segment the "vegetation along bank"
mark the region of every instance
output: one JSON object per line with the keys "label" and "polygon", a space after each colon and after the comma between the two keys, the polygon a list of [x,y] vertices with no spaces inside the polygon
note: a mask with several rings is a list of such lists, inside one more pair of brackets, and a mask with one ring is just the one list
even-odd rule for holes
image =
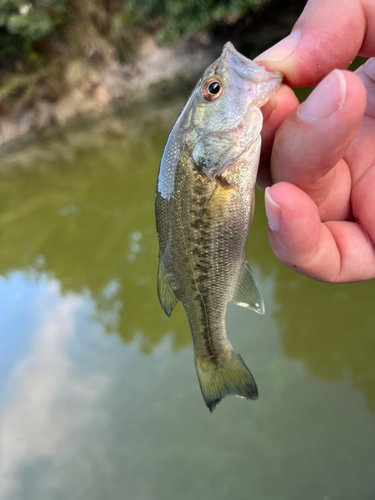
{"label": "vegetation along bank", "polygon": [[201,72],[220,52],[222,44],[230,39],[247,55],[252,57],[287,34],[306,2],[302,0],[287,3],[280,0],[148,0],[35,0],[28,2],[24,0],[0,0],[0,144],[18,143],[20,138],[29,137],[43,130],[51,132],[78,117],[94,118],[134,102],[181,89],[193,83]]}

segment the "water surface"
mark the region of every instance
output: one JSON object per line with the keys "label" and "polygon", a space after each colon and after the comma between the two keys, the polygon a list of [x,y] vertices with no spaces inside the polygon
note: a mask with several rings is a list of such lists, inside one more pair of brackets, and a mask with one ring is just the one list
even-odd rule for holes
{"label": "water surface", "polygon": [[1,159],[0,200],[0,494],[1,500],[112,500],[241,499],[268,500],[367,500],[375,498],[375,335],[374,282],[340,285],[321,284],[303,277],[280,265],[268,247],[262,195],[258,191],[256,212],[247,254],[266,305],[265,317],[230,304],[226,328],[232,343],[244,358],[258,382],[260,400],[250,402],[228,396],[211,415],[205,407],[196,378],[191,338],[182,306],[178,305],[169,320],[162,311],[156,295],[157,241],[154,227],[153,200],[159,160],[171,127],[184,102],[184,97],[137,108],[66,132]]}

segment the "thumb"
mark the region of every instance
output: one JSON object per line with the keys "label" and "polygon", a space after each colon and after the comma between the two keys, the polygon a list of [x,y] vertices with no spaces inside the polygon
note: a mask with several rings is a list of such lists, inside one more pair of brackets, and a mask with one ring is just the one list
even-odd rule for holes
{"label": "thumb", "polygon": [[[290,35],[257,57],[256,61],[266,67],[270,71],[281,71],[285,76],[286,84],[296,87],[316,85],[319,81],[331,71],[336,68],[346,69],[358,53],[366,56],[375,55],[375,3],[371,0],[309,0],[303,12],[294,27]],[[368,26],[366,20],[370,20]]]}

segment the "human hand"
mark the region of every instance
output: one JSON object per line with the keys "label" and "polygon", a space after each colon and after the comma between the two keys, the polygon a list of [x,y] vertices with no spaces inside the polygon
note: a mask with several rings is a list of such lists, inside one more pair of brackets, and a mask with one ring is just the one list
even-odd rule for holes
{"label": "human hand", "polygon": [[286,83],[295,87],[319,85],[301,106],[290,88],[284,85],[277,94],[264,108],[263,147],[258,182],[260,187],[273,186],[266,190],[266,209],[269,221],[268,233],[270,244],[276,256],[289,267],[307,276],[327,282],[351,282],[375,278],[375,58],[368,60],[355,74],[334,68],[346,68],[356,55],[375,56],[375,3],[371,0],[309,0],[291,35],[256,59],[270,71],[280,70],[284,75]]}

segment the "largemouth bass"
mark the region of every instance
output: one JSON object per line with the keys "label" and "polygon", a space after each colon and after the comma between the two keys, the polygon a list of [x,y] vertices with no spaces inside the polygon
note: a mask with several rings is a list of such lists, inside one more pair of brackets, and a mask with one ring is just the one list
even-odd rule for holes
{"label": "largemouth bass", "polygon": [[265,305],[245,259],[246,244],[253,216],[255,185],[260,155],[262,119],[260,108],[277,91],[282,79],[281,73],[270,73],[242,55],[229,42],[224,46],[221,56],[205,71],[171,131],[161,162],[156,191],[156,220],[159,243],[158,293],[161,304],[168,317],[179,300],[183,303],[194,342],[195,364],[203,399],[211,412],[225,395],[231,394],[250,399],[256,399],[258,395],[257,386],[249,370],[238,353],[233,349],[227,337],[225,322],[227,306],[230,301],[263,314]]}

